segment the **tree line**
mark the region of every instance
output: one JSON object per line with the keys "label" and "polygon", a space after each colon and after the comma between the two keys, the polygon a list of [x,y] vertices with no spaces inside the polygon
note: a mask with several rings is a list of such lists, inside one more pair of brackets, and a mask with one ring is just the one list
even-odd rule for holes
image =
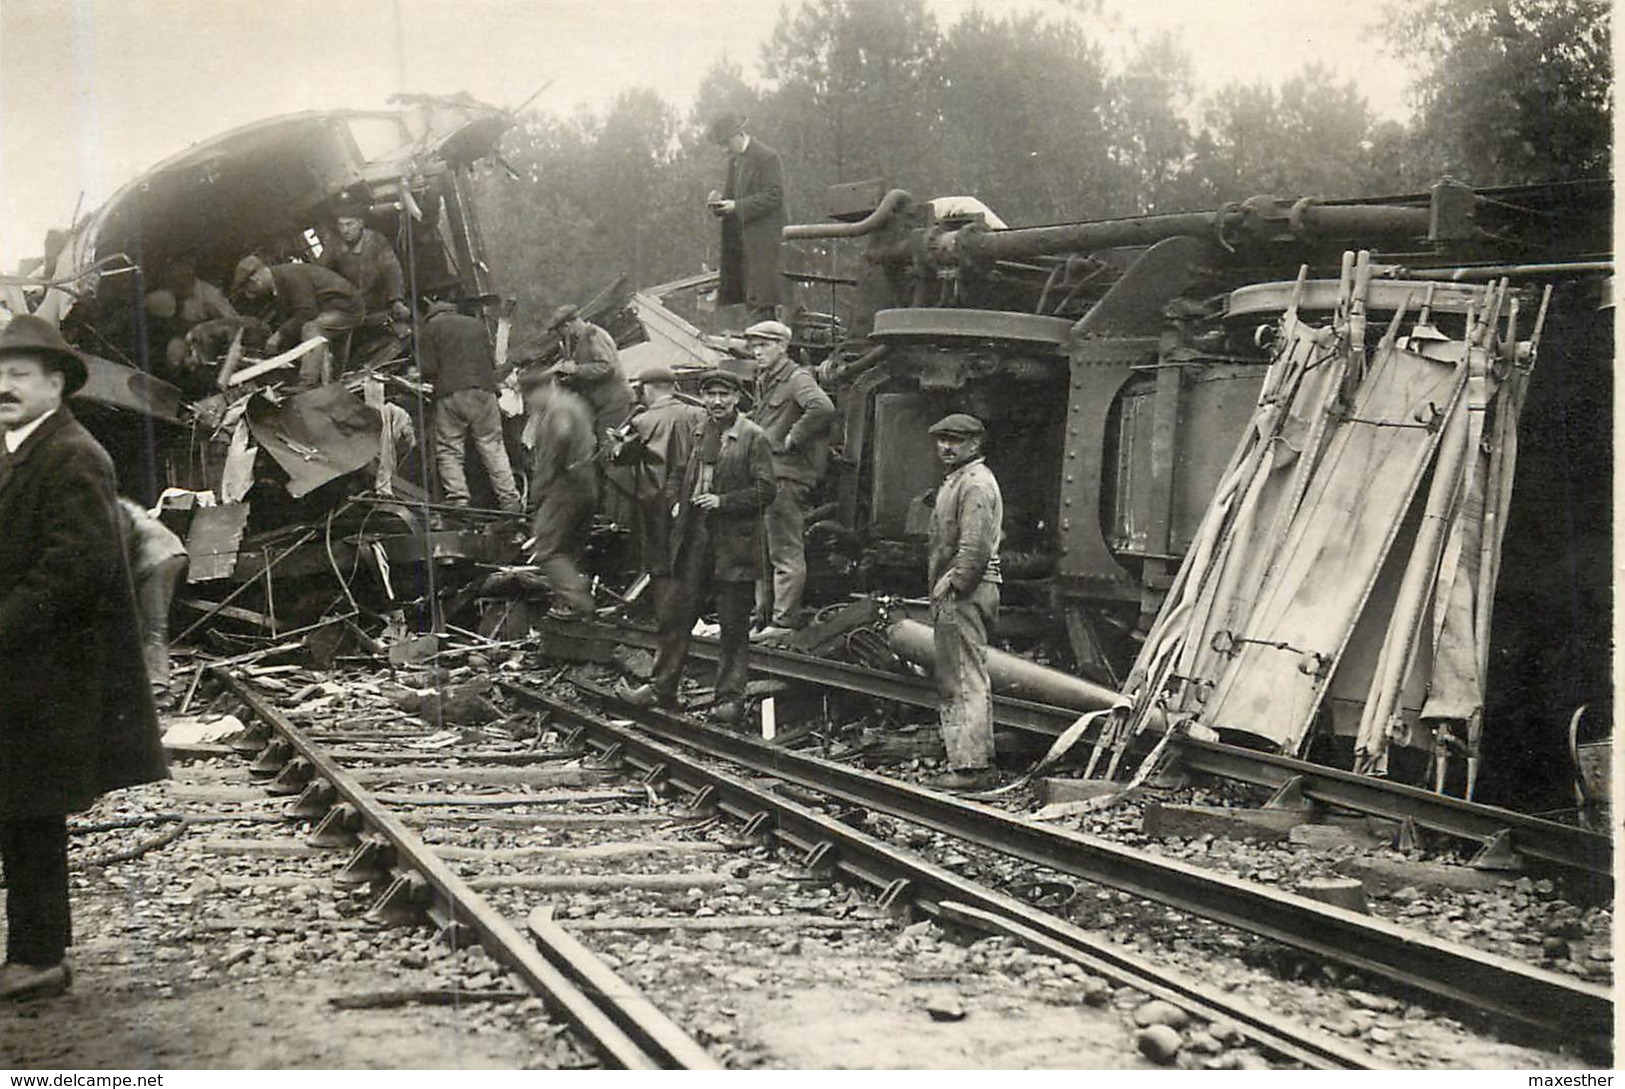
{"label": "tree line", "polygon": [[752,131],[784,155],[791,221],[822,219],[824,190],[831,184],[880,177],[921,197],[964,194],[980,197],[1011,225],[1202,209],[1261,193],[1342,197],[1419,191],[1445,173],[1480,187],[1605,176],[1611,162],[1611,29],[1609,0],[1394,0],[1384,8],[1384,44],[1412,65],[1414,118],[1407,125],[1377,117],[1354,85],[1311,63],[1278,83],[1240,80],[1198,97],[1188,49],[1169,36],[1142,41],[1121,64],[1111,63],[1090,30],[1091,0],[1064,17],[971,11],[942,27],[920,0],[806,0],[784,10],[754,69],[721,59],[709,70],[686,113],[645,87],[626,90],[603,112],[525,113],[504,140],[503,157],[519,178],[493,167],[478,170],[473,186],[499,288],[520,298],[522,332],[560,301],[584,301],[622,273],[637,287],[662,283],[716,265],[717,230],[703,199],[722,179],[726,156],[705,140],[705,125],[723,108],[749,113]]}

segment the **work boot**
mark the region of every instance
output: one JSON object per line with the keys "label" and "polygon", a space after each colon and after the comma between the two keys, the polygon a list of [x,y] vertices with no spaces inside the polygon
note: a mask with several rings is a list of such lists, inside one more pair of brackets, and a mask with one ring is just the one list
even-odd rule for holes
{"label": "work boot", "polygon": [[731,727],[736,725],[742,720],[744,710],[742,702],[737,700],[725,700],[715,705],[711,713],[711,718],[721,725]]}
{"label": "work boot", "polygon": [[972,792],[990,789],[998,784],[997,769],[990,767],[981,768],[960,768],[925,780],[924,785],[933,789],[952,792]]}
{"label": "work boot", "polygon": [[774,644],[783,643],[795,635],[797,629],[775,624],[771,624],[761,629],[753,632],[749,636],[750,643],[759,643]]}
{"label": "work boot", "polygon": [[63,994],[71,985],[71,971],[65,960],[51,966],[39,967],[12,962],[0,966],[0,1001],[16,1001],[52,997]]}
{"label": "work boot", "polygon": [[659,707],[665,709],[677,709],[679,705],[677,698],[661,693],[651,684],[645,684],[634,687],[621,682],[614,690],[616,698],[630,705],[641,708]]}

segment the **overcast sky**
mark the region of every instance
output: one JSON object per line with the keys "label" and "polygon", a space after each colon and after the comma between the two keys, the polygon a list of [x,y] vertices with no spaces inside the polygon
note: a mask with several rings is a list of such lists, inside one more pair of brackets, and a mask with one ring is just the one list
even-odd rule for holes
{"label": "overcast sky", "polygon": [[[556,81],[537,104],[556,112],[604,104],[629,86],[650,86],[685,111],[707,67],[725,53],[752,73],[780,6],[751,0],[0,0],[0,270],[41,251],[45,229],[68,224],[81,191],[92,208],[136,174],[187,145],[248,121],[296,110],[378,106],[394,91],[449,92],[464,90],[495,105],[516,105],[549,79]],[[1112,52],[1127,51],[1135,36],[1176,30],[1194,54],[1200,91],[1235,79],[1276,81],[1314,60],[1355,81],[1380,115],[1406,117],[1404,70],[1366,35],[1376,5],[1334,0],[1105,0],[1104,41]],[[944,25],[974,6],[993,14],[1029,10],[1069,11],[1051,0],[926,0]]]}

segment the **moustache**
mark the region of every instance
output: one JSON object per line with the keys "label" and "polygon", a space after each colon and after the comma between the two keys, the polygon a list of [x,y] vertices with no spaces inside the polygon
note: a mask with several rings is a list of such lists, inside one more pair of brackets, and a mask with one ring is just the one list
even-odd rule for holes
{"label": "moustache", "polygon": [[5,395],[0,395],[0,405],[13,404],[20,405],[20,399],[13,396]]}

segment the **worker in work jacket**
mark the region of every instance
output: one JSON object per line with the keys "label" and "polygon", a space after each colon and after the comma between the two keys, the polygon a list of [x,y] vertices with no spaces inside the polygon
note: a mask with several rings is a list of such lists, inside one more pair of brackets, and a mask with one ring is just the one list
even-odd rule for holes
{"label": "worker in work jacket", "polygon": [[386,320],[410,321],[411,311],[406,302],[406,284],[400,261],[389,242],[378,232],[364,225],[367,205],[364,200],[346,197],[335,205],[335,223],[339,237],[336,243],[325,247],[320,258],[320,265],[344,277],[360,291],[368,320],[380,315]]}
{"label": "worker in work jacket", "polygon": [[[272,266],[254,254],[241,259],[234,273],[233,290],[255,300],[272,299],[276,324],[264,347],[269,356],[319,336],[325,343],[304,356],[300,365],[300,385],[309,388],[331,381],[344,367],[343,353],[330,365],[329,358],[335,344],[341,344],[364,321],[365,309],[359,290],[341,275],[311,263],[291,262]],[[229,368],[222,368],[219,381],[223,389],[230,378]]]}
{"label": "worker in work jacket", "polygon": [[595,445],[591,412],[583,397],[558,385],[555,366],[530,370],[520,376],[520,386],[532,418],[532,450],[528,508],[533,520],[532,560],[552,592],[554,601],[549,616],[555,619],[579,619],[593,615],[594,604],[590,583],[580,567],[598,498],[598,479],[594,464]]}
{"label": "worker in work jacket", "polygon": [[416,346],[421,375],[434,385],[434,452],[445,504],[466,508],[471,502],[465,462],[467,440],[471,437],[501,511],[519,512],[520,499],[504,439],[497,393],[496,367],[488,330],[480,318],[460,313],[452,303],[436,302],[429,307],[419,331]]}
{"label": "worker in work jacket", "polygon": [[605,443],[607,433],[621,426],[631,412],[634,398],[613,338],[606,330],[583,319],[577,306],[565,305],[555,311],[548,328],[560,335],[565,359],[555,367],[558,381],[582,396],[593,410],[594,432],[598,444]]}
{"label": "worker in work jacket", "polygon": [[805,520],[811,495],[827,464],[830,429],[836,413],[832,402],[809,371],[798,366],[789,354],[790,328],[775,320],[754,324],[744,333],[756,366],[756,404],[751,417],[765,433],[771,447],[777,484],[776,496],[765,517],[764,526],[770,571],[756,589],[756,612],[764,626],[752,636],[753,641],[775,642],[785,639],[800,627],[807,571],[804,546]]}
{"label": "worker in work jacket", "polygon": [[692,632],[705,600],[714,593],[720,630],[716,698],[711,717],[726,725],[736,724],[743,716],[748,670],[749,621],[754,587],[762,568],[759,529],[762,514],[773,501],[776,484],[768,442],[761,429],[737,411],[742,382],[730,372],[715,369],[704,376],[700,386],[708,418],[695,430],[692,452],[686,465],[671,540],[671,577],[655,581],[658,642],[652,683],[622,694],[637,705],[677,707],[679,683]]}
{"label": "worker in work jacket", "polygon": [[987,639],[999,611],[1001,575],[999,553],[1002,531],[1003,505],[999,484],[982,459],[983,424],[973,416],[951,413],[929,428],[947,473],[937,493],[930,522],[928,571],[934,639],[934,673],[939,693],[941,725],[950,771],[932,784],[944,790],[981,790],[996,783],[992,704],[987,661]]}

